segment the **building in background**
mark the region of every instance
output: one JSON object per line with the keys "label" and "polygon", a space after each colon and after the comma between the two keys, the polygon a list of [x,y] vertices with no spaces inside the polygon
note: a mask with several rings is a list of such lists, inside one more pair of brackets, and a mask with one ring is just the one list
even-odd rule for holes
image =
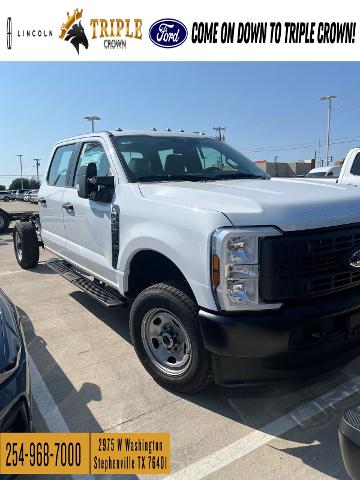
{"label": "building in background", "polygon": [[315,167],[315,159],[306,160],[293,162],[269,162],[265,160],[258,160],[254,162],[256,165],[271,176],[274,177],[284,177],[305,176],[311,169]]}

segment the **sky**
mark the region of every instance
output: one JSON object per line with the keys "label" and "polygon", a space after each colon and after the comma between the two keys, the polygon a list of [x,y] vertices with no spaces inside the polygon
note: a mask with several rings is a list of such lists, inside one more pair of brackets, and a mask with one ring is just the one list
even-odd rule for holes
{"label": "sky", "polygon": [[215,62],[117,62],[70,63],[56,62],[0,62],[0,184],[8,185],[12,179],[4,175],[19,176],[20,170],[18,154],[23,154],[24,175],[35,175],[33,158],[41,158],[40,173],[44,173],[52,146],[58,140],[90,131],[90,124],[82,118],[86,115],[96,115],[102,118],[96,125],[97,130],[126,129],[183,129],[187,131],[203,131],[212,136],[214,126],[225,126],[226,141],[252,159],[273,161],[277,154],[279,162],[311,159],[321,140],[320,156],[324,158],[327,123],[327,102],[318,101],[320,96],[336,95],[333,112],[331,152],[336,160],[344,157],[350,148],[360,145],[360,63],[330,62]]}

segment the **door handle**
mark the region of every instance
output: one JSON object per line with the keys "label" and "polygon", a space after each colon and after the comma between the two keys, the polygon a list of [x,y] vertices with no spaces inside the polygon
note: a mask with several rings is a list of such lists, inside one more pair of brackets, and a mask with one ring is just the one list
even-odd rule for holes
{"label": "door handle", "polygon": [[38,202],[44,205],[46,205],[46,199],[43,197],[39,197],[38,200]]}
{"label": "door handle", "polygon": [[62,207],[66,210],[74,210],[74,209],[73,205],[69,202],[67,202],[63,204]]}

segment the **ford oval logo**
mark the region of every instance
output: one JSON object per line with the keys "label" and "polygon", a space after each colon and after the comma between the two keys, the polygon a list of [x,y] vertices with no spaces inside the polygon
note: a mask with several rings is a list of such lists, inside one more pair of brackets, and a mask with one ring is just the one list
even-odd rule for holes
{"label": "ford oval logo", "polygon": [[183,23],[177,20],[173,19],[161,19],[152,24],[149,30],[149,36],[152,42],[156,45],[163,48],[173,48],[179,46],[184,43],[186,39],[188,34],[187,29]]}
{"label": "ford oval logo", "polygon": [[350,255],[349,260],[349,264],[352,268],[357,269],[359,269],[360,267],[360,248],[355,249]]}

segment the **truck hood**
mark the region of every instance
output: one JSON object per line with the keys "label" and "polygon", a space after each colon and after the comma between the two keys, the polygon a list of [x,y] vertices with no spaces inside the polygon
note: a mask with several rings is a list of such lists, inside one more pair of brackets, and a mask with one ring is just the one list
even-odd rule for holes
{"label": "truck hood", "polygon": [[297,179],[276,179],[267,180],[223,180],[204,182],[139,183],[139,187],[143,196],[150,200],[171,206],[175,204],[191,209],[200,209],[221,212],[228,217],[234,226],[269,225],[276,226],[285,231],[301,230],[360,222],[360,190],[356,187]]}

